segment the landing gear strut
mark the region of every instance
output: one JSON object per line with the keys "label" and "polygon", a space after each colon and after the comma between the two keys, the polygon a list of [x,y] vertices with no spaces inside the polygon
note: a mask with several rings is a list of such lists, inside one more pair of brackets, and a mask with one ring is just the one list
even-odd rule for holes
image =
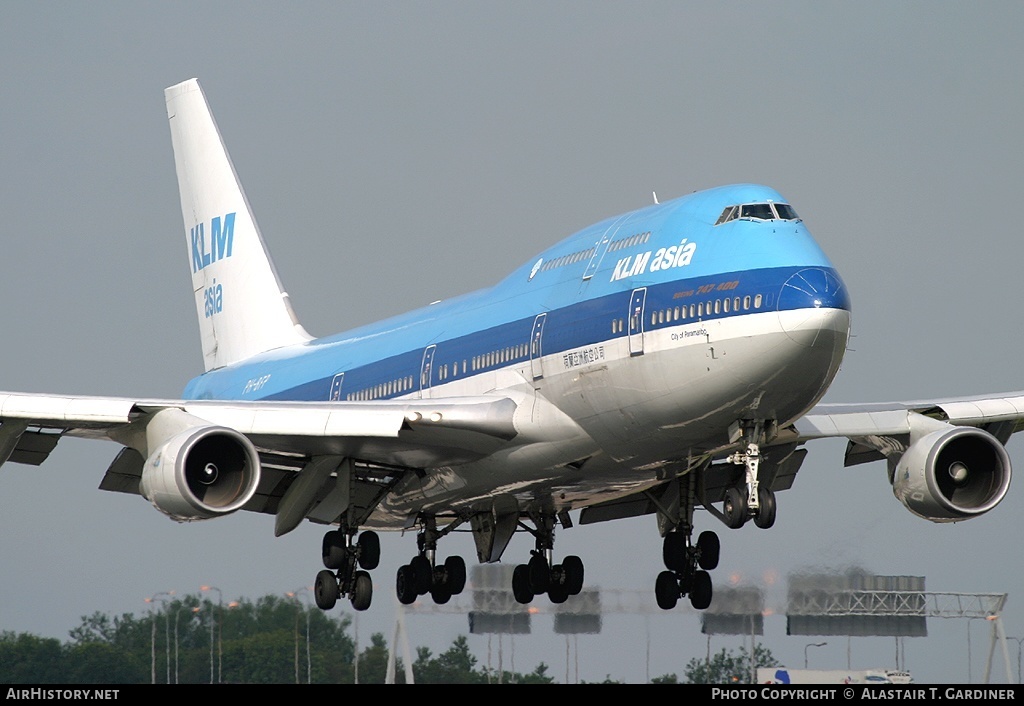
{"label": "landing gear strut", "polygon": [[418,553],[411,561],[398,569],[396,577],[396,594],[400,602],[405,605],[412,604],[420,596],[429,593],[436,604],[445,604],[455,595],[461,594],[465,586],[467,573],[465,561],[458,555],[449,556],[440,566],[436,562],[437,540],[445,533],[452,530],[455,525],[449,525],[444,533],[438,530],[434,518],[426,518],[424,530],[417,535]]}
{"label": "landing gear strut", "polygon": [[372,601],[373,585],[368,570],[378,567],[380,556],[380,543],[378,535],[371,531],[362,532],[355,538],[357,530],[344,526],[340,529],[327,532],[323,539],[323,562],[326,568],[318,573],[314,585],[314,595],[318,607],[324,610],[332,610],[340,596],[347,596],[351,601],[354,610],[361,611],[368,609]]}
{"label": "landing gear strut", "polygon": [[514,598],[521,604],[529,603],[538,595],[546,593],[553,604],[565,603],[569,596],[579,594],[582,590],[584,579],[584,564],[578,556],[571,555],[564,558],[561,564],[553,564],[553,551],[555,516],[553,513],[544,513],[534,516],[536,530],[530,530],[536,539],[536,547],[531,553],[531,557],[527,564],[517,565],[513,571],[512,586]]}

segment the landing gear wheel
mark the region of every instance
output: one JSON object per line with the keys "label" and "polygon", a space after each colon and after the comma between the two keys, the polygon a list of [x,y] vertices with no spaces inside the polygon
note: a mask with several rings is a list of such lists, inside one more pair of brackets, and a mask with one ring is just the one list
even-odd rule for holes
{"label": "landing gear wheel", "polygon": [[409,565],[412,569],[415,580],[415,589],[418,595],[426,595],[430,590],[433,583],[433,572],[429,560],[421,554],[414,557],[411,561]]}
{"label": "landing gear wheel", "polygon": [[521,604],[528,604],[534,599],[535,595],[530,587],[529,572],[529,567],[525,564],[521,564],[516,566],[513,572],[512,583],[513,594],[516,601]]}
{"label": "landing gear wheel", "polygon": [[347,552],[344,533],[338,530],[325,532],[322,545],[322,555],[324,566],[327,568],[335,571],[343,567]]}
{"label": "landing gear wheel", "polygon": [[372,531],[361,532],[358,538],[357,545],[359,550],[358,559],[359,566],[364,569],[369,570],[375,569],[379,565],[380,555],[380,540],[378,535]]}
{"label": "landing gear wheel", "polygon": [[565,603],[569,595],[566,585],[552,582],[548,590],[548,596],[552,603],[557,604]]}
{"label": "landing gear wheel", "polygon": [[418,597],[416,576],[413,567],[407,564],[400,567],[397,572],[396,579],[396,594],[400,602],[404,605],[411,605]]}
{"label": "landing gear wheel", "polygon": [[686,540],[686,535],[681,532],[673,531],[665,535],[663,542],[663,560],[665,567],[671,571],[678,572],[683,571],[687,563]]}
{"label": "landing gear wheel", "polygon": [[723,512],[726,518],[727,527],[734,528],[741,528],[748,518],[747,513],[747,503],[745,498],[738,488],[732,487],[727,489],[723,504]]}
{"label": "landing gear wheel", "polygon": [[355,611],[365,611],[370,607],[372,599],[373,589],[372,580],[369,574],[365,571],[357,571],[355,574],[351,603]]}
{"label": "landing gear wheel", "polygon": [[672,610],[676,605],[680,595],[679,588],[675,574],[670,571],[663,571],[658,575],[655,585],[655,590],[656,600],[659,607],[665,610]]}
{"label": "landing gear wheel", "polygon": [[759,485],[758,494],[759,509],[754,518],[754,522],[756,526],[762,529],[767,529],[773,526],[775,522],[777,509],[775,493],[771,490]]}
{"label": "landing gear wheel", "polygon": [[339,595],[339,589],[337,577],[332,571],[326,569],[320,571],[316,577],[314,587],[314,593],[315,601],[318,607],[323,610],[331,610],[336,605]]}
{"label": "landing gear wheel", "polygon": [[550,570],[546,558],[540,554],[534,554],[528,562],[529,578],[529,585],[532,592],[536,595],[546,593],[551,582],[550,577]]}
{"label": "landing gear wheel", "polygon": [[444,563],[444,567],[446,578],[446,585],[451,595],[457,595],[461,593],[465,586],[467,574],[465,560],[460,556],[455,555],[447,557]]}
{"label": "landing gear wheel", "polygon": [[720,541],[717,534],[712,531],[704,531],[699,536],[697,542],[697,562],[700,568],[709,571],[717,568],[719,562],[720,552]]}
{"label": "landing gear wheel", "polygon": [[577,595],[581,592],[584,582],[584,565],[582,561],[578,556],[570,555],[563,560],[562,565],[565,580],[564,584],[567,591],[568,595]]}
{"label": "landing gear wheel", "polygon": [[689,594],[692,607],[698,610],[702,610],[708,608],[711,604],[713,592],[711,578],[709,574],[705,571],[700,570],[695,573],[692,586]]}
{"label": "landing gear wheel", "polygon": [[[434,603],[440,605],[445,604],[452,598],[452,593],[446,582],[442,580],[443,581],[436,581],[431,589],[430,593]],[[442,569],[437,573],[443,573]]]}

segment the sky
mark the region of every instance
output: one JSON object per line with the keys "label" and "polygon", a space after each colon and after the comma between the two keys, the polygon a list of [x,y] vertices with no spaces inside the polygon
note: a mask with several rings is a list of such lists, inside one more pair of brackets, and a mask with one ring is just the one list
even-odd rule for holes
{"label": "sky", "polygon": [[[3,3],[0,7],[0,205],[2,240],[0,390],[174,398],[203,367],[162,89],[194,76],[200,79],[286,289],[303,324],[313,335],[326,335],[491,284],[556,241],[600,219],[694,191],[733,182],[765,183],[786,195],[842,275],[854,299],[853,338],[826,402],[908,400],[1021,390],[1020,234],[1008,214],[1019,200],[1024,152],[1021,3],[890,2],[439,2]],[[62,638],[92,611],[143,614],[149,595],[216,585],[226,599],[292,592],[311,583],[320,566],[321,527],[307,524],[278,539],[270,516],[241,515],[184,526],[170,521],[140,498],[96,490],[117,445],[66,438],[40,468],[7,464],[0,475],[0,629]],[[762,586],[771,609],[762,642],[786,665],[801,668],[810,638],[785,635],[785,577],[792,572],[860,568],[877,574],[925,576],[928,591],[1009,594],[1002,619],[1009,636],[1024,637],[1024,570],[1017,556],[1023,486],[1017,479],[1000,507],[970,522],[938,526],[910,515],[892,495],[882,463],[842,468],[843,441],[814,442],[793,488],[779,496],[775,528],[728,530],[703,512],[696,523],[723,539],[716,585]],[[661,568],[661,542],[652,516],[559,531],[555,553],[582,556],[589,586],[619,591],[647,610],[606,615],[600,635],[555,636],[544,601],[531,634],[502,641],[503,660],[526,672],[544,660],[559,681],[617,679],[632,682],[682,670],[691,658],[742,645],[740,638],[702,636],[697,613],[681,608],[666,614],[654,608],[653,583]],[[903,640],[904,664],[920,682],[980,682],[990,632],[985,622],[932,619],[929,637]],[[394,630],[393,572],[415,554],[415,536],[385,535],[373,606],[358,617],[358,639]],[[811,668],[893,667],[895,640],[824,638],[829,644],[809,651]],[[468,628],[464,613],[423,609],[405,616],[409,641],[440,652]],[[440,549],[474,559],[470,536],[455,534]],[[496,659],[497,638],[470,636],[473,652]],[[533,541],[517,535],[505,561],[523,562]],[[1015,464],[1024,464],[1024,444],[1013,438],[1007,448]],[[1015,673],[1019,641],[1009,643]]]}

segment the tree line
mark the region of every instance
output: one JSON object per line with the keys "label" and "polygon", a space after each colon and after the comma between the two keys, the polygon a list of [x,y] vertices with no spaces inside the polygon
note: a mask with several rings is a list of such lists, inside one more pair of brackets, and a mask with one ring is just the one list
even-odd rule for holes
{"label": "tree line", "polygon": [[[358,651],[349,631],[352,619],[344,614],[332,616],[292,598],[269,595],[253,601],[242,599],[224,604],[195,594],[151,602],[151,610],[140,616],[129,613],[113,616],[99,612],[83,617],[64,642],[27,633],[0,632],[0,684],[72,684],[223,683],[268,684],[293,683],[385,683],[390,649],[381,633],[372,634],[369,645]],[[471,653],[466,636],[458,636],[448,649],[435,656],[427,647],[418,647],[411,669],[416,683],[556,683],[543,662],[527,673],[494,670],[480,664]],[[652,680],[657,683],[750,683],[752,662],[745,648],[736,653],[724,649],[712,658],[690,660],[680,678],[671,673]],[[776,663],[764,646],[755,647],[753,666],[770,666]],[[405,667],[397,658],[393,672],[397,683],[405,682]]]}
{"label": "tree line", "polygon": [[[333,616],[307,606],[298,600],[269,595],[254,601],[242,599],[224,604],[194,594],[162,601],[140,617],[128,612],[115,617],[99,612],[83,617],[81,623],[71,630],[67,642],[26,633],[0,632],[0,684],[31,684],[243,683],[252,684],[293,683],[384,683],[388,667],[388,647],[382,634],[372,634],[370,644],[358,652],[349,631],[351,619],[348,615]],[[412,669],[416,683],[553,682],[542,662],[530,673],[497,672],[477,663],[464,636],[459,636],[447,650],[435,656],[428,648],[418,647]],[[394,681],[404,682],[404,665],[397,659]]]}

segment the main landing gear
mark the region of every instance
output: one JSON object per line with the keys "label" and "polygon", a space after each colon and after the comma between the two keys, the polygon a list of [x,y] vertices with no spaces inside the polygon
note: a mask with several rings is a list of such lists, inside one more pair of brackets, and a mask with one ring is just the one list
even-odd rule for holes
{"label": "main landing gear", "polygon": [[564,603],[570,596],[580,594],[584,581],[584,566],[580,557],[571,555],[564,558],[561,564],[553,564],[553,548],[555,516],[551,514],[543,514],[535,517],[536,531],[531,531],[536,537],[536,546],[528,563],[517,565],[513,571],[512,588],[516,601],[522,604],[530,603],[537,595],[547,593],[551,602],[557,604]]}
{"label": "main landing gear", "polygon": [[340,596],[347,596],[350,600],[354,610],[361,611],[368,609],[372,601],[373,585],[368,571],[378,567],[380,556],[380,543],[378,535],[371,531],[361,532],[355,540],[356,530],[343,527],[326,533],[323,540],[323,562],[326,568],[318,573],[314,585],[314,594],[317,606],[324,610],[332,610]]}
{"label": "main landing gear", "polygon": [[[441,565],[436,564],[437,541],[443,533],[437,530],[435,520],[429,518],[423,531],[418,534],[417,541],[419,552],[411,561],[398,569],[396,579],[396,593],[400,602],[405,605],[411,604],[420,596],[429,593],[436,604],[445,604],[455,595],[460,594],[464,589],[467,575],[466,564],[462,557],[455,555],[447,557]],[[445,530],[450,531],[455,525],[451,525]]]}
{"label": "main landing gear", "polygon": [[703,610],[710,606],[713,594],[712,580],[708,572],[718,567],[720,554],[720,542],[717,534],[711,531],[702,531],[695,544],[692,540],[694,512],[698,481],[707,470],[706,466],[693,469],[673,483],[669,483],[660,497],[649,496],[657,508],[659,528],[663,536],[663,559],[666,570],[659,574],[655,583],[655,598],[659,607],[666,610],[674,609],[681,597],[688,596],[694,609]]}
{"label": "main landing gear", "polygon": [[663,543],[663,559],[667,570],[658,575],[655,585],[655,595],[658,606],[663,609],[669,610],[675,607],[681,596],[689,595],[692,607],[699,610],[709,608],[713,593],[712,581],[709,572],[718,566],[720,550],[720,542],[717,534],[711,531],[704,531],[699,535],[696,545],[691,544],[691,534],[688,529],[683,531],[673,531],[665,535]]}

